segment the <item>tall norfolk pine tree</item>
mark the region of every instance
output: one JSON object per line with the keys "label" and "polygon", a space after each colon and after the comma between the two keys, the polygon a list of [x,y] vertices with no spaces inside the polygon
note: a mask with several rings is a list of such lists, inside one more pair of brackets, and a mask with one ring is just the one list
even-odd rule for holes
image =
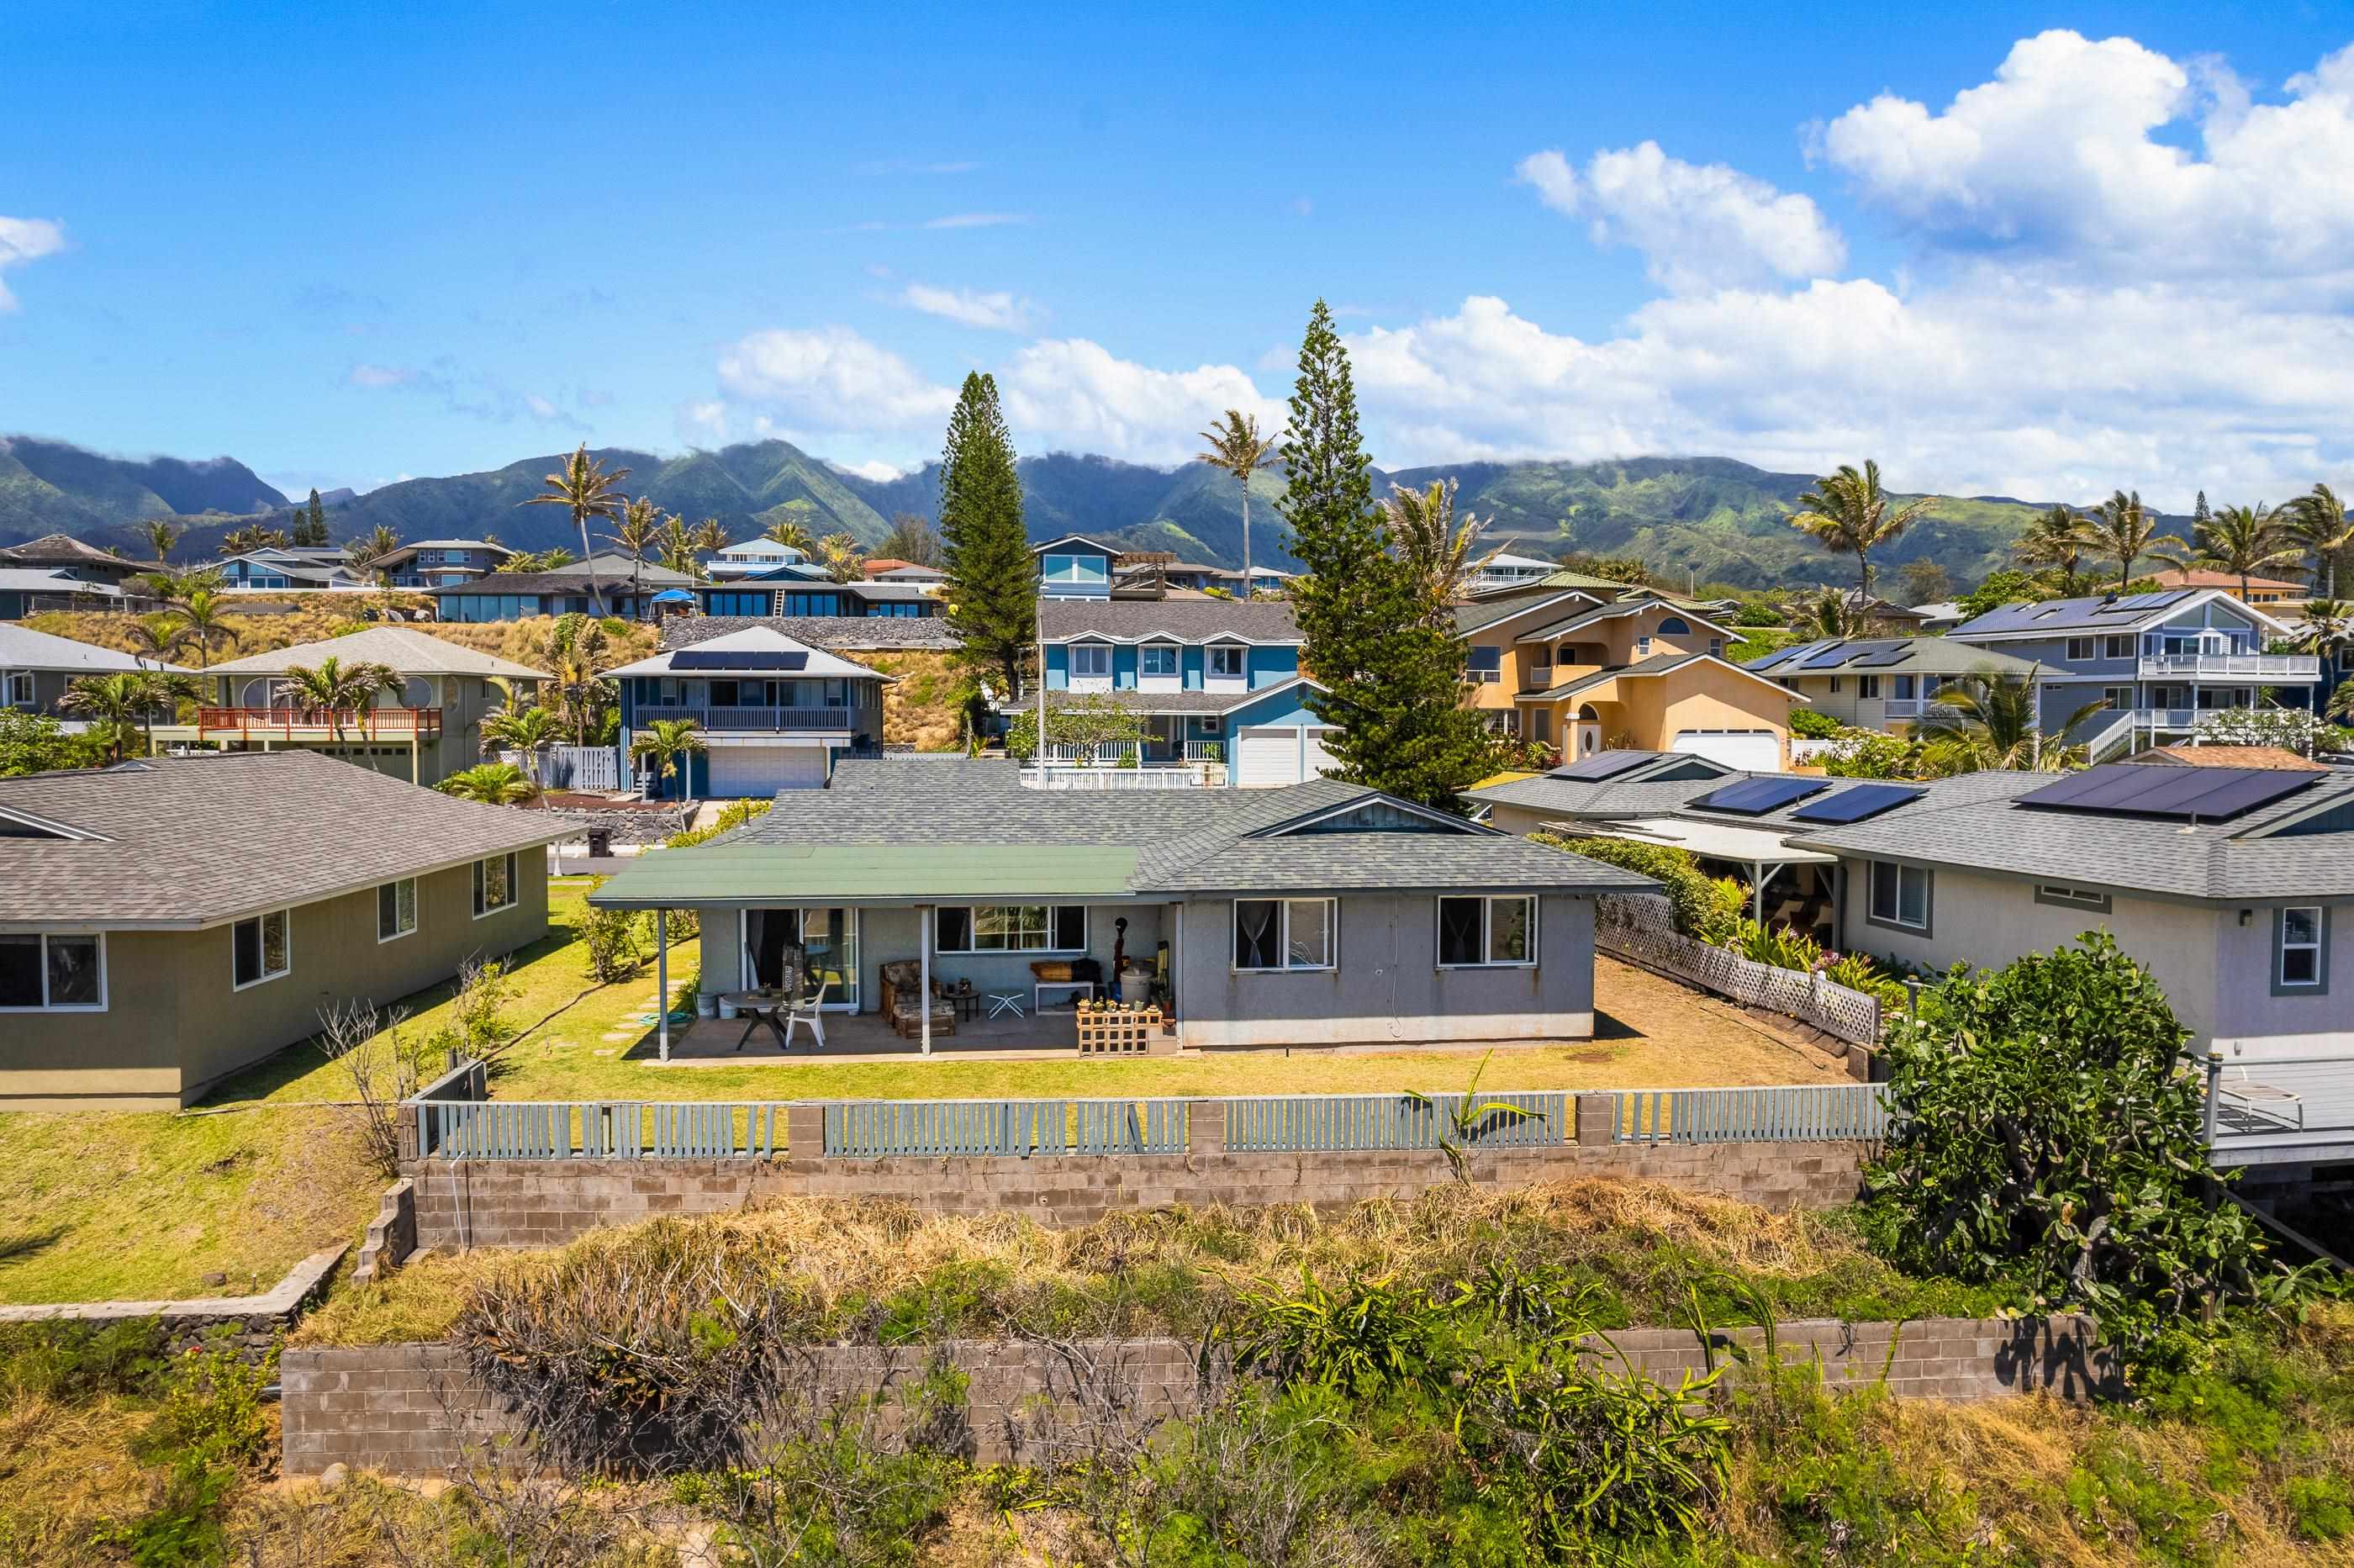
{"label": "tall norfolk pine tree", "polygon": [[942,469],[939,524],[950,625],[961,641],[960,662],[1005,697],[1013,694],[1036,630],[1036,574],[1023,518],[1023,502],[1013,450],[1001,412],[993,376],[969,373],[948,426]]}
{"label": "tall norfolk pine tree", "polygon": [[1325,691],[1308,699],[1312,712],[1340,733],[1325,740],[1344,779],[1443,810],[1460,810],[1458,793],[1488,772],[1491,747],[1478,715],[1461,704],[1462,646],[1447,630],[1431,624],[1412,571],[1395,553],[1373,495],[1369,459],[1363,447],[1349,365],[1326,304],[1319,300],[1307,328],[1282,452],[1288,482],[1278,509],[1291,530],[1290,549],[1305,570],[1290,588],[1293,609],[1303,637],[1302,667]]}

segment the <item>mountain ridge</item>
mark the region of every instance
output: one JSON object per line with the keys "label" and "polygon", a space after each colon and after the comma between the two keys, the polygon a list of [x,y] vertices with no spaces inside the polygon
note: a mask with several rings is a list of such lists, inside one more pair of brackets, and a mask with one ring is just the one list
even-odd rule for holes
{"label": "mountain ridge", "polygon": [[[1600,460],[1480,461],[1373,471],[1377,495],[1452,476],[1459,482],[1458,509],[1488,520],[1487,544],[1555,559],[1572,553],[1637,556],[1660,577],[1755,588],[1851,582],[1854,566],[1787,526],[1787,513],[1817,475],[1773,472],[1726,456],[1681,455]],[[140,520],[165,515],[188,529],[175,559],[211,556],[232,527],[282,516],[295,503],[234,459],[112,458],[51,439],[0,436],[0,545],[59,530],[141,555]],[[938,462],[879,481],[845,471],[784,440],[772,439],[668,456],[628,448],[590,449],[607,467],[631,470],[620,488],[692,520],[716,516],[737,540],[752,537],[778,518],[795,518],[815,536],[843,531],[872,548],[901,513],[938,516]],[[1027,527],[1034,541],[1076,532],[1232,568],[1242,557],[1239,492],[1231,476],[1200,462],[1166,470],[1097,454],[1053,451],[1019,460]],[[578,534],[562,507],[525,504],[566,454],[551,452],[478,472],[404,480],[356,496],[325,498],[331,535],[341,541],[388,525],[405,541],[493,535],[518,549],[579,548]],[[2004,497],[1950,497],[1874,561],[1884,568],[1934,559],[1959,587],[2008,564],[2009,543],[2043,505]],[[1255,563],[1287,567],[1279,471],[1261,471],[1251,482],[1251,554]]]}

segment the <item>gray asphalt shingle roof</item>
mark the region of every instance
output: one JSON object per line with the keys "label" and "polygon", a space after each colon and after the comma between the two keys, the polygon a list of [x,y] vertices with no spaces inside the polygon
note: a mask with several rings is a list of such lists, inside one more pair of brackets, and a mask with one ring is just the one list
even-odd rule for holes
{"label": "gray asphalt shingle roof", "polygon": [[492,854],[536,848],[578,828],[568,817],[459,800],[315,752],[293,749],[148,759],[113,769],[58,772],[0,779],[0,807],[100,836],[90,842],[43,837],[0,836],[0,927],[71,927],[200,928],[270,908],[296,906]]}
{"label": "gray asphalt shingle roof", "polygon": [[[827,789],[780,792],[769,815],[708,845],[648,858],[669,863],[663,874],[666,893],[678,887],[679,856],[758,858],[791,846],[938,845],[941,877],[957,874],[960,848],[1042,846],[1126,848],[1136,856],[1126,887],[1135,895],[1193,892],[1273,893],[1389,889],[1537,889],[1593,892],[1646,887],[1647,878],[1464,824],[1439,823],[1432,833],[1379,831],[1291,832],[1337,808],[1385,801],[1378,793],[1327,777],[1282,789],[1097,792],[1030,789],[1022,784],[1017,765],[1003,761],[917,762],[885,759],[845,759]],[[600,891],[597,901],[628,905],[637,897],[626,870]],[[711,859],[713,885],[738,885],[725,860]]]}
{"label": "gray asphalt shingle roof", "polygon": [[279,673],[295,667],[315,667],[324,657],[334,656],[345,665],[366,662],[384,664],[403,674],[465,674],[538,681],[552,679],[547,673],[407,627],[378,626],[334,638],[210,664],[208,674]]}
{"label": "gray asphalt shingle roof", "polygon": [[[143,666],[133,655],[109,648],[35,630],[13,623],[0,622],[0,669],[65,672],[76,676],[129,673],[158,667],[152,662]],[[163,664],[162,669],[177,673],[195,673],[176,664]]]}
{"label": "gray asphalt shingle roof", "polygon": [[792,617],[678,616],[665,620],[662,625],[662,647],[670,651],[754,627],[767,627],[810,645],[841,651],[897,651],[951,652],[961,643],[946,618],[891,616]]}
{"label": "gray asphalt shingle roof", "polygon": [[2035,662],[1935,636],[1891,639],[1817,640],[1784,649],[1750,662],[1746,667],[1778,680],[1828,676],[1850,673],[1966,674],[1989,669],[2001,675],[2024,679],[2041,668]]}
{"label": "gray asphalt shingle roof", "polygon": [[1206,642],[1225,635],[1260,643],[1296,643],[1301,640],[1290,605],[1282,601],[1220,599],[1207,597],[1163,599],[1045,600],[1040,608],[1041,640],[1055,643],[1089,635],[1129,643],[1163,637],[1188,643]]}

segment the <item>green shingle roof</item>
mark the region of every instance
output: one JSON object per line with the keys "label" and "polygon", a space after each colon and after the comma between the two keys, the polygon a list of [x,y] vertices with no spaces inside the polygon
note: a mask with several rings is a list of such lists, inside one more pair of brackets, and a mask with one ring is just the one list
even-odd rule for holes
{"label": "green shingle roof", "polygon": [[1138,855],[1130,847],[1064,845],[959,845],[951,853],[932,843],[866,844],[767,843],[732,839],[723,843],[654,852],[598,889],[591,901],[605,907],[672,907],[708,902],[885,902],[896,899],[1125,898]]}

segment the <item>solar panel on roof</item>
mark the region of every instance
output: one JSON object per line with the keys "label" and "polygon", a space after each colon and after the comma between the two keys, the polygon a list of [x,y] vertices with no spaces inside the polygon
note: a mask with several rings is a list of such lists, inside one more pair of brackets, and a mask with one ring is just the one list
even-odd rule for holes
{"label": "solar panel on roof", "polygon": [[2311,785],[2324,774],[2253,768],[2177,768],[2135,763],[2111,763],[2073,774],[2019,798],[2020,805],[2158,817],[2220,821],[2235,817]]}
{"label": "solar panel on roof", "polygon": [[1877,652],[1857,662],[1857,668],[1870,668],[1883,667],[1901,662],[1909,657],[1912,652],[1909,647],[1902,645]]}
{"label": "solar panel on roof", "polygon": [[1737,814],[1755,815],[1765,813],[1829,788],[1829,780],[1801,777],[1772,777],[1748,779],[1719,789],[1692,801],[1695,807]]}
{"label": "solar panel on roof", "polygon": [[1553,769],[1550,777],[1582,781],[1600,781],[1613,778],[1653,760],[1655,754],[1638,750],[1612,750],[1596,753],[1581,758],[1575,763]]}
{"label": "solar panel on roof", "polygon": [[733,652],[688,649],[675,652],[670,657],[673,671],[703,670],[758,670],[800,671],[807,666],[808,653],[801,651],[773,651]]}
{"label": "solar panel on roof", "polygon": [[1791,814],[1794,821],[1830,824],[1848,824],[1863,821],[1925,795],[1925,789],[1884,783],[1870,783],[1851,787],[1826,799],[1811,802]]}
{"label": "solar panel on roof", "polygon": [[1799,668],[1808,670],[1837,666],[1843,663],[1851,656],[1850,651],[1843,648],[1835,648],[1807,659]]}

